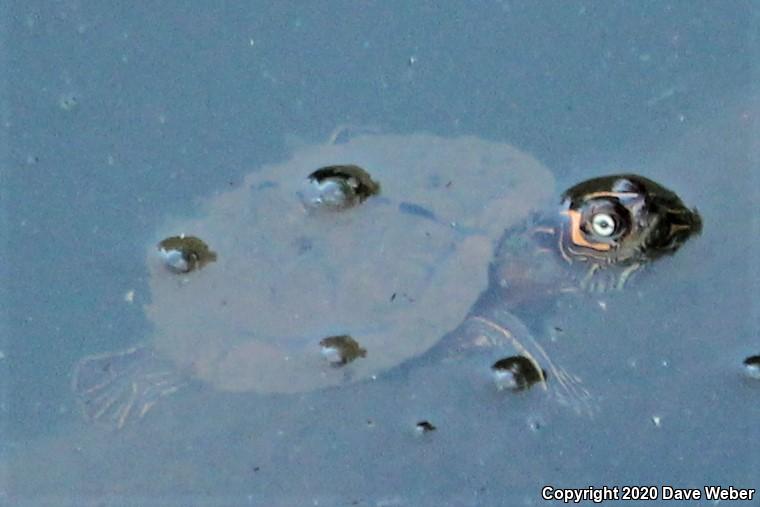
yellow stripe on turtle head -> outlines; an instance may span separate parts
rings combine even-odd
[[[593,243],[586,240],[582,233],[580,228],[581,216],[580,212],[573,210],[566,210],[561,212],[570,218],[570,237],[573,244],[594,250],[605,252],[611,250],[611,245],[604,243]]]

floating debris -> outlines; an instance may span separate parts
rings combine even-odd
[[[65,111],[73,111],[77,109],[79,105],[79,100],[77,96],[73,93],[64,93],[59,97],[58,104],[61,109]]]
[[[754,355],[746,358],[743,362],[745,369],[745,374],[751,378],[760,380],[760,355]]]
[[[429,433],[438,429],[434,425],[427,420],[422,420],[416,424],[415,429],[416,432],[421,435],[422,434]]]
[[[183,235],[170,237],[161,241],[158,245],[159,250],[164,259],[166,266],[172,271],[178,273],[187,273],[203,267],[207,264],[217,259],[217,254],[211,250],[204,241],[194,236],[187,236]]]
[[[526,389],[538,382],[546,382],[547,374],[543,369],[539,369],[535,363],[529,359],[523,356],[510,356],[496,361],[491,367],[496,385],[498,390],[509,389],[514,391],[518,391]]]
[[[300,195],[305,205],[311,207],[338,211],[353,207],[364,202],[367,198],[380,193],[380,184],[372,179],[368,172],[356,165],[336,165],[319,168],[308,176],[305,191]]]
[[[339,335],[325,338],[320,341],[320,345],[322,348],[322,354],[329,363],[334,366],[343,366],[361,357],[366,357],[367,351],[360,346],[358,342],[348,335]]]

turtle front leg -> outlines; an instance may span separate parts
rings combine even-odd
[[[446,335],[430,352],[442,362],[450,362],[474,354],[484,354],[491,357],[491,373],[496,389],[516,392],[536,387],[546,390],[562,403],[571,406],[579,413],[593,414],[589,393],[581,384],[580,379],[555,363],[525,324],[515,315],[497,305],[475,304],[475,309],[456,330]]]

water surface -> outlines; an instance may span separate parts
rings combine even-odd
[[[592,3],[492,3],[476,7],[466,4],[351,3],[194,6],[161,2],[127,6],[11,1],[0,10],[6,34],[1,51],[9,69],[4,88],[2,208],[7,226],[2,294],[5,310],[0,365],[3,372],[2,499],[20,504],[208,504],[327,505],[540,504],[541,485],[564,486],[645,484],[758,486],[758,384],[741,376],[741,359],[759,352],[757,295],[758,105],[751,78],[757,78],[757,7],[750,2]],[[71,367],[85,354],[127,347],[151,336],[141,308],[148,298],[144,252],[163,216],[191,214],[199,198],[235,185],[251,170],[286,157],[293,142],[325,140],[337,124],[378,125],[388,133],[432,132],[446,137],[467,134],[516,145],[551,167],[562,189],[582,178],[623,169],[653,177],[699,208],[705,223],[703,235],[641,277],[636,287],[621,294],[563,303],[548,325],[546,344],[557,361],[582,378],[597,407],[594,417],[580,415],[534,392],[512,399],[481,389],[468,361],[444,370],[427,364],[349,388],[285,397],[221,393],[197,383],[156,408],[140,426],[115,433],[85,423],[69,390]],[[425,418],[439,429],[418,438],[413,426]]]

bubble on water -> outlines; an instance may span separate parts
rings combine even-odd
[[[161,255],[167,268],[176,273],[184,274],[201,268],[207,264],[216,261],[217,255],[208,246],[203,240],[194,236],[187,236],[182,234],[164,239],[158,245],[159,254]]]
[[[432,423],[427,420],[423,420],[416,423],[415,430],[418,435],[434,432],[437,428]]]
[[[172,271],[178,273],[186,273],[190,271],[189,264],[185,259],[182,252],[177,249],[161,249],[159,251],[166,266]]]
[[[348,335],[338,335],[325,338],[320,341],[321,352],[323,356],[331,365],[336,367],[343,366],[357,359],[366,357],[367,351],[354,339]]]
[[[491,367],[492,376],[498,390],[502,390],[506,389],[514,391],[518,391],[526,389],[538,382],[546,382],[546,372],[541,369],[532,361],[526,357],[522,356],[510,356],[496,361]]]
[[[743,361],[745,373],[749,378],[760,380],[760,355],[754,355],[748,357]]]
[[[338,165],[323,167],[315,171],[308,176],[299,195],[306,207],[334,210],[343,210],[358,205],[370,197],[379,193],[380,189],[380,184],[373,180],[367,171],[357,165]]]

